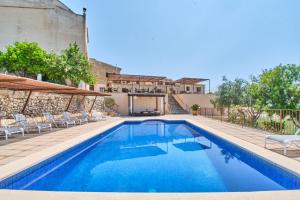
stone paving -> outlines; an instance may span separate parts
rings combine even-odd
[[[5,141],[1,141],[0,145],[0,167],[11,162],[27,156],[69,140],[78,137],[88,130],[92,130],[100,126],[115,122],[121,119],[117,117],[115,118],[110,118],[105,121],[95,122],[79,126],[73,127],[66,129],[61,129],[57,131],[45,134],[45,133],[37,136],[37,134],[31,135],[27,135],[24,139],[20,136],[16,136],[16,138],[10,138],[8,142],[5,145]],[[157,118],[168,119],[191,119],[199,123],[209,127],[223,132],[230,135],[241,139],[251,143],[259,146],[264,147],[264,140],[265,134],[269,134],[267,132],[251,128],[243,127],[225,122],[221,122],[213,119],[196,116],[196,117],[189,115],[165,115]],[[300,142],[290,148],[288,152],[288,156],[300,162]],[[282,146],[275,142],[269,142],[268,147],[269,149],[278,153],[282,154]],[[139,119],[145,119],[145,117],[135,118],[128,118],[126,117],[122,119],[128,120]]]
[[[199,116],[192,118],[196,121],[200,123],[210,127],[221,131],[225,133],[246,141],[259,146],[264,147],[265,143],[265,135],[268,134],[272,134],[270,133],[265,131],[247,127],[243,127],[239,125],[232,124],[227,122],[223,122],[214,119]],[[288,152],[287,156],[294,159],[298,161],[300,161],[300,142],[299,142],[292,144],[288,150]],[[268,141],[267,146],[267,148],[273,151],[278,153],[283,154],[283,146],[280,144],[276,142]]]
[[[2,146],[0,146],[0,167],[11,162],[27,156],[58,144],[72,139],[77,137],[83,134],[87,129],[89,130],[115,121],[119,118],[110,118],[105,121],[94,122],[86,124],[79,126],[72,127],[65,129],[60,129],[56,131],[50,133],[34,134],[27,135],[25,138],[20,135],[14,137],[16,138],[10,138],[5,146],[5,141],[1,141]]]

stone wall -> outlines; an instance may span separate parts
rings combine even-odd
[[[59,114],[64,111],[65,111],[71,98],[71,95],[50,94],[33,92],[28,102],[28,104],[24,112],[24,114],[31,116],[41,116],[43,112],[50,112],[53,114]],[[6,118],[12,118],[12,113],[21,113],[23,107],[25,103],[28,96],[29,92],[14,91],[0,90],[0,114]],[[95,97],[74,96],[69,107],[68,111],[75,113],[84,110],[89,111],[94,101]],[[103,97],[98,97],[92,110],[102,111],[104,110]]]

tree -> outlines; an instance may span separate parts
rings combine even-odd
[[[300,66],[292,65],[280,65],[272,69],[268,70],[264,70],[262,74],[258,78],[257,89],[260,95],[258,96],[257,105],[261,107],[269,108],[274,109],[300,109]]]
[[[66,79],[69,79],[73,84],[78,85],[81,80],[89,84],[93,84],[95,81],[94,77],[91,71],[91,67],[89,63],[88,59],[80,50],[80,49],[76,43],[69,44],[69,48],[63,50],[61,56],[54,53],[49,53],[40,47],[39,47],[37,43],[23,42],[17,42],[13,45],[6,46],[6,52],[0,52],[0,69],[12,73],[22,76],[29,77],[34,77],[40,73],[43,75],[43,80],[57,83],[64,84]]]
[[[219,86],[217,91],[215,93],[215,97],[213,101],[212,99],[212,103],[216,106],[214,107],[225,107],[230,108],[230,106],[236,105],[240,105],[243,103],[246,89],[247,85],[248,87],[248,83],[246,80],[242,79],[235,79],[234,81],[230,81],[225,77],[223,77],[223,83]]]
[[[238,78],[233,81],[228,81],[224,76],[223,80],[223,84],[221,84],[215,94],[215,98],[212,102],[216,107],[220,108],[227,107],[228,111],[228,115],[233,114],[235,119],[238,116],[244,120],[248,119],[253,125],[259,117],[261,113],[261,109],[257,109],[256,103],[259,95],[257,82],[253,77],[251,83],[243,79],[238,79]],[[230,114],[230,108],[233,107],[234,111]],[[223,112],[223,110],[220,111]]]
[[[60,84],[64,84],[67,76],[66,73],[65,66],[65,62],[63,59],[63,57],[54,53],[50,53],[48,56],[49,59],[48,60],[49,64],[47,69],[44,75],[44,80],[50,82],[58,83]]]
[[[37,43],[23,42],[17,42],[12,45],[8,45],[6,48],[6,52],[2,52],[0,55],[0,65],[3,70],[23,76],[27,77],[28,76],[35,76],[40,73],[45,73],[48,66],[48,55],[46,51],[39,47]]]
[[[71,43],[68,48],[62,51],[62,53],[61,57],[57,60],[60,66],[56,66],[56,68],[63,77],[70,80],[74,83],[78,85],[81,80],[89,84],[94,84],[95,80],[93,75],[91,71],[91,66],[90,66],[88,58],[81,52],[79,46],[75,43]]]

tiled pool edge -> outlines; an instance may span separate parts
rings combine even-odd
[[[256,154],[260,157],[269,161],[290,171],[300,175],[300,163],[292,159],[276,153],[264,148],[263,148],[251,143],[238,138],[227,134],[218,130],[208,127],[202,124],[191,119],[186,119],[186,121],[205,130],[214,135],[218,136],[223,139],[238,146],[251,152],[252,153]]]
[[[27,200],[54,200],[58,199],[67,200],[100,200],[98,199],[105,200],[158,200],[219,200],[265,200],[269,199],[276,200],[299,200],[300,195],[300,191],[296,190],[288,191],[248,192],[240,192],[200,193],[113,193],[77,192],[55,192],[33,191],[11,190],[1,190],[0,194],[3,200],[14,200],[18,199]]]
[[[42,200],[59,199],[132,199],[201,199],[256,199],[268,199],[266,198],[275,199],[296,200],[300,199],[300,190],[287,191],[255,192],[233,193],[174,193],[170,194],[166,193],[161,194],[147,193],[87,193],[75,192],[77,193],[69,192],[46,192],[6,190],[0,190],[0,196],[4,199],[29,199],[31,200],[44,198]],[[283,167],[298,173],[300,172],[300,168],[298,162],[255,145],[220,131],[213,129],[193,120],[192,117],[188,119],[186,117],[184,120],[218,136],[240,146],[265,158]],[[89,132],[82,137],[77,137],[69,141],[63,143],[66,143],[71,147],[84,141],[108,129],[125,121],[149,119],[147,118],[124,118],[100,128]],[[51,147],[43,154],[48,153],[48,158],[67,149],[66,148],[58,150],[52,147]],[[35,160],[35,164],[46,159],[44,155],[40,155],[28,156]],[[14,167],[9,171],[14,171],[17,173],[15,166],[19,163],[23,163],[18,161],[8,164],[10,167]],[[154,119],[172,120],[176,120],[176,118],[169,118],[166,116]],[[0,169],[0,176],[3,171],[3,166]],[[22,166],[26,166],[25,162]],[[8,176],[12,176],[11,172]],[[70,145],[75,142],[76,144]],[[29,167],[27,162],[27,168]]]

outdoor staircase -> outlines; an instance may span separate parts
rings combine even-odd
[[[170,94],[168,96],[169,112],[171,114],[188,114],[188,111],[184,110],[181,106],[173,96],[174,95]]]

